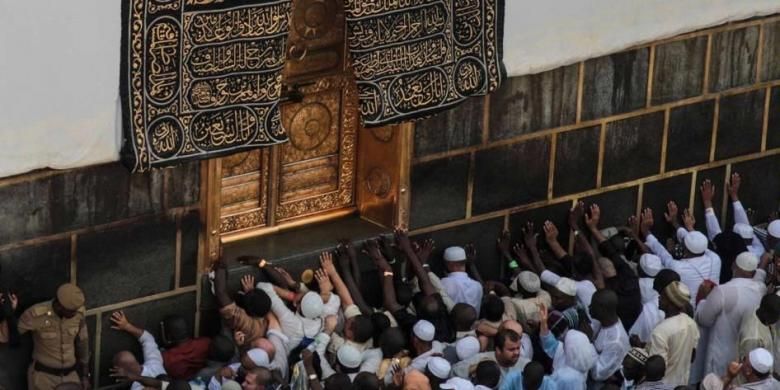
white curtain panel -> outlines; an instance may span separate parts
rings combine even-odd
[[[0,0],[0,178],[43,168],[65,169],[118,160],[121,137],[118,95],[121,0]],[[504,61],[509,76],[534,73],[620,50],[631,46],[730,21],[780,12],[780,0],[505,0]]]

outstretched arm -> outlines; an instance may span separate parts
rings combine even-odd
[[[389,312],[393,313],[404,308],[397,302],[394,286],[393,273],[392,269],[384,257],[379,249],[379,245],[376,240],[367,240],[364,245],[363,252],[372,258],[380,274],[380,280],[383,290],[383,305]]]
[[[717,217],[714,212],[713,204],[713,200],[715,192],[715,187],[710,180],[704,180],[700,188],[701,197],[705,210],[705,223],[709,240],[713,240],[717,235],[721,233],[721,228]]]
[[[218,303],[220,307],[224,307],[234,303],[227,292],[227,269],[226,265],[221,258],[215,265],[215,278],[214,283],[215,293]]]
[[[537,247],[537,235],[534,230],[534,226],[533,222],[528,221],[522,229],[523,234],[523,238],[526,249],[530,252],[531,256],[532,263],[535,270],[540,274],[547,269],[542,261]]]
[[[473,243],[469,243],[464,248],[466,253],[467,263],[466,262],[468,274],[476,281],[484,286],[485,284],[482,278],[476,265],[476,249]]]
[[[436,290],[432,284],[426,271],[415,254],[410,241],[406,232],[400,229],[396,229],[395,234],[396,242],[398,246],[403,252],[412,268],[417,278],[421,290],[426,296],[435,294]]]
[[[600,221],[600,207],[596,204],[592,204],[590,207],[590,215],[586,214],[584,216],[586,225],[595,239],[600,244],[608,240],[606,238],[601,232],[598,226]],[[594,285],[599,289],[605,289],[605,284],[603,274],[600,264],[596,261],[594,252],[583,236],[581,239],[584,241],[583,245],[587,245],[589,249],[590,257],[593,264]]]

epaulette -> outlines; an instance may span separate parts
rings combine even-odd
[[[39,317],[48,314],[46,313],[51,313],[52,310],[50,306],[44,303],[33,306],[32,313],[35,317]]]

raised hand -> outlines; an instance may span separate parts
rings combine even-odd
[[[519,244],[515,244],[512,249],[515,255],[523,268],[530,270],[535,270],[531,262],[530,258],[524,248]]]
[[[590,213],[584,216],[586,224],[590,230],[598,230],[598,226],[600,221],[600,207],[596,204],[592,204],[589,209]]]
[[[651,208],[645,208],[641,213],[640,227],[640,231],[643,236],[647,236],[652,228],[654,224],[653,212]]]
[[[476,249],[473,243],[470,243],[464,246],[464,250],[466,253],[466,258],[467,262],[474,262],[476,258]]]
[[[674,201],[669,201],[667,204],[667,212],[664,213],[664,217],[666,221],[676,228],[679,227],[678,217],[679,215],[679,211],[678,207]]]
[[[639,223],[639,219],[635,216],[633,215],[628,218],[627,222],[627,226],[629,227],[631,233],[634,237],[638,237],[640,232]]]
[[[127,319],[123,311],[117,311],[111,314],[110,320],[112,324],[111,328],[115,330],[127,331],[132,325],[130,323]]]
[[[705,208],[712,208],[714,195],[715,195],[715,187],[709,179],[707,179],[702,182],[700,189],[702,201]]]
[[[726,375],[730,378],[735,378],[740,372],[742,368],[742,363],[738,362],[731,362],[728,367]]]
[[[406,253],[412,252],[412,248],[411,243],[409,239],[408,234],[406,231],[399,228],[396,228],[394,232],[395,241],[398,246],[402,250]]]
[[[337,273],[336,269],[333,263],[333,255],[330,251],[325,251],[320,254],[320,264],[322,269],[326,271],[329,276],[333,275]]]
[[[544,222],[543,229],[543,230],[545,234],[545,237],[548,242],[552,242],[557,241],[559,233],[558,229],[557,228],[554,223],[548,220]]]
[[[569,213],[568,222],[570,229],[575,230],[579,230],[579,224],[583,219],[585,213],[585,209],[584,202],[580,201],[575,204]]]
[[[730,180],[726,182],[727,189],[730,198],[733,203],[739,200],[738,195],[739,190],[741,183],[741,178],[740,174],[735,172],[731,174]]]
[[[392,272],[392,269],[380,251],[378,242],[374,239],[370,239],[365,241],[364,246],[362,252],[371,257],[378,269],[383,272]]]
[[[423,241],[421,245],[417,243],[414,244],[419,248],[415,251],[421,264],[426,264],[428,261],[431,254],[435,248],[434,244],[434,240],[429,238]]]
[[[357,258],[356,250],[355,247],[351,241],[352,240],[346,239],[340,239],[339,242],[344,249],[346,254],[351,258]]]
[[[318,283],[320,290],[320,294],[330,294],[333,290],[333,286],[327,272],[322,269],[317,269],[315,272],[315,277]]]
[[[535,250],[537,245],[537,235],[534,230],[534,226],[533,222],[528,221],[522,229],[523,235],[523,240],[526,247],[530,250]]]
[[[244,332],[240,331],[235,331],[233,335],[235,344],[239,346],[243,346],[246,341],[246,336]]]
[[[694,229],[695,223],[696,221],[694,215],[691,211],[690,209],[685,209],[683,213],[683,222],[685,229],[689,231],[693,231]]]
[[[255,279],[253,275],[247,274],[248,275],[243,275],[241,279],[241,286],[242,290],[244,293],[248,293],[254,290],[255,286]]]

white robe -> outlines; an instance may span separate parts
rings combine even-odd
[[[702,328],[709,328],[708,340],[703,373],[725,373],[729,362],[736,360],[739,330],[742,320],[759,306],[762,297],[766,291],[766,286],[754,280],[743,278],[735,278],[725,284],[715,287],[706,299],[701,301],[696,309],[695,320]]]

